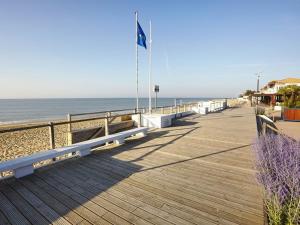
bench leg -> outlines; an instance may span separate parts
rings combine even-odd
[[[71,157],[77,154],[76,153],[76,152],[74,152],[66,154],[69,156],[67,157]]]
[[[88,155],[91,153],[91,149],[89,148],[85,149],[83,149],[78,151],[78,155],[81,157]]]
[[[144,137],[148,134],[147,133],[146,131],[142,131],[144,132],[137,133],[136,136],[139,137]]]
[[[125,140],[123,139],[117,139],[119,140],[114,140],[114,144],[115,144],[119,145],[124,144]]]
[[[27,166],[21,167],[14,170],[14,175],[16,178],[20,178],[28,175],[33,174],[34,170],[33,165],[29,165]]]

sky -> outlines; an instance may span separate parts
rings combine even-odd
[[[256,89],[256,73],[261,72],[261,85],[271,80],[289,77],[300,77],[300,0],[277,0],[253,0],[244,1],[236,0],[156,0],[95,0],[42,0],[0,0],[0,98],[75,98],[120,97],[135,97],[136,78],[135,67],[135,10],[139,11],[139,21],[149,41],[149,21],[152,20],[152,83],[160,85],[159,97],[235,97],[246,89]],[[140,96],[148,97],[148,51],[139,46],[139,82]]]

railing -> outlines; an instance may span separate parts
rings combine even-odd
[[[197,106],[198,103],[186,103],[178,105],[163,106],[155,107],[157,108],[152,108],[152,113],[167,114],[183,112],[188,111],[192,111],[192,107]],[[145,108],[145,112],[149,113],[149,109],[147,108]]]
[[[126,109],[110,111],[104,111],[72,114],[68,114],[66,120],[60,121],[53,121],[36,124],[26,125],[22,125],[11,127],[0,128],[0,162],[41,151],[42,150],[47,150],[65,146],[72,144],[72,132],[86,128],[90,128],[101,127],[98,133],[104,132],[105,136],[109,134],[109,125],[113,123],[117,123],[119,118],[127,116],[131,117],[132,115],[145,113],[149,112],[148,108],[140,108],[139,110],[133,109]],[[164,114],[175,113],[191,110],[196,103],[190,103],[174,106],[166,106],[154,108],[151,113],[160,113]],[[90,139],[94,138],[94,134]],[[139,120],[139,124],[141,124]]]
[[[113,112],[108,112],[104,111],[108,114],[105,116],[93,117],[89,118],[73,120],[71,120],[71,116],[80,115],[84,115],[99,114],[100,112],[95,113],[74,114],[68,114],[68,121],[54,122],[49,122],[46,124],[33,125],[25,126],[14,128],[0,129],[0,134],[13,132],[22,131],[33,129],[42,128],[48,127],[49,129],[50,142],[50,146],[51,148],[55,148],[54,138],[54,127],[57,126],[62,125],[66,125],[70,126],[72,124],[102,119],[106,120],[113,119],[114,119],[121,116],[129,116],[137,114],[141,114],[141,112],[128,113],[119,115],[108,115]],[[101,112],[101,113],[105,113],[103,112]]]
[[[1,129],[0,132],[0,161],[4,161],[16,158],[22,156],[29,155],[43,150],[47,150],[65,146],[72,144],[70,141],[70,137],[72,137],[72,125],[79,125],[76,127],[92,127],[90,126],[96,124],[102,127],[101,130],[105,129],[105,135],[109,135],[109,124],[118,117],[123,116],[131,116],[137,114],[141,115],[141,112],[136,112],[135,110],[131,110],[134,111],[129,113],[124,113],[120,115],[115,115],[111,113],[107,112],[105,116],[95,116],[87,118],[80,118],[78,119],[74,117],[71,120],[63,121],[50,122],[41,124],[29,125],[24,125],[21,127],[16,127]]]
[[[257,129],[258,136],[262,135],[271,134],[279,134],[280,132],[275,125],[272,120],[267,117],[268,116],[262,115],[256,115],[256,119]]]

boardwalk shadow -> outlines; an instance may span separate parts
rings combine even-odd
[[[103,224],[108,222],[115,225],[116,217],[119,224],[128,224],[128,221],[134,220],[135,216],[129,214],[125,217],[124,214],[117,216],[113,213],[116,209],[116,205],[121,204],[122,208],[128,212],[132,211],[133,206],[127,202],[128,200],[124,192],[128,192],[129,196],[132,191],[128,184],[122,181],[133,174],[138,172],[143,168],[129,161],[120,161],[113,156],[125,151],[131,151],[138,145],[146,143],[152,139],[168,134],[167,130],[151,133],[145,138],[137,140],[130,140],[126,144],[109,150],[99,151],[94,151],[91,155],[81,158],[74,158],[59,162],[36,170],[34,174],[20,179],[10,178],[0,182],[0,224],[72,224],[78,224],[82,223],[86,224],[85,220],[92,224]],[[139,221],[143,221],[143,219],[136,217]],[[122,188],[122,192],[117,191]]]
[[[100,149],[85,157],[68,159],[48,166],[37,169],[34,174],[20,179],[10,178],[0,183],[0,224],[56,224],[79,224],[88,222],[92,224],[102,224],[107,222],[114,224],[117,217],[119,224],[128,224],[128,221],[133,221],[138,218],[141,223],[144,220],[131,214],[118,214],[116,207],[120,205],[121,209],[131,212],[134,206],[128,203],[128,195],[134,195],[134,187],[124,180],[133,174],[141,171],[144,169],[135,163],[141,160],[168,145],[173,143],[201,127],[195,127],[196,122],[184,121],[176,121],[177,131],[184,131],[177,134],[168,135],[170,132],[166,130],[151,132],[144,139],[130,140],[126,141],[126,144],[109,149]],[[134,154],[131,158],[120,160],[115,157],[119,153],[135,151],[139,154]],[[147,146],[147,142],[160,137],[166,138],[162,144]],[[140,150],[144,147],[153,149],[144,153]]]
[[[115,210],[114,204],[118,205],[123,200],[114,197],[106,192],[112,187],[116,187],[120,182],[134,173],[140,171],[141,167],[128,162],[122,162],[119,160],[99,154],[93,154],[83,158],[74,158],[39,169],[33,175],[18,179],[13,178],[3,181],[0,185],[0,224],[6,224],[6,222],[22,221],[17,224],[78,224],[85,220],[92,224],[103,224],[109,222],[113,224],[116,216],[110,212]],[[128,224],[125,217],[117,219],[123,224]],[[130,209],[131,205],[123,203],[124,206]],[[126,189],[126,184],[122,183],[122,187]]]
[[[176,127],[187,126],[192,126],[198,124],[198,122],[189,121],[185,120],[175,120],[172,127]]]
[[[148,156],[165,147],[166,146],[174,143],[185,136],[200,128],[198,125],[197,127],[185,128],[183,133],[169,135],[170,132],[166,131],[158,131],[151,133],[143,139],[141,140],[129,140],[126,145],[119,146],[112,149],[105,150],[104,152],[99,152],[99,154],[107,154],[111,156],[127,151],[126,152],[134,151],[145,148],[153,148],[152,150],[138,157],[132,160],[129,161],[131,162],[135,162],[139,161]],[[146,145],[148,144],[146,143],[156,138],[156,139],[161,138],[171,138],[171,139],[161,144],[151,145]],[[182,128],[177,128],[179,129],[174,129],[176,130],[182,130]],[[143,143],[142,147],[141,148],[140,144]],[[172,129],[173,132],[175,130],[173,129]]]
[[[151,170],[159,168],[166,167],[172,165],[183,163],[194,160],[203,158],[207,158],[207,157],[224,153],[238,150],[242,148],[252,146],[249,144],[245,145],[242,145],[237,147],[231,148],[224,150],[216,152],[203,155],[187,159],[183,160],[181,160],[174,162],[162,165],[149,168],[145,169],[143,169],[139,172],[150,170]]]

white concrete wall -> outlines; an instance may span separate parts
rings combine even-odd
[[[141,122],[142,122],[141,126],[145,127],[154,128],[159,128],[168,127],[172,125],[173,119],[178,118],[189,115],[195,113],[191,111],[185,111],[187,112],[168,114],[142,114]],[[135,122],[136,123],[138,123],[139,119],[139,115],[133,115],[132,118]]]
[[[200,114],[205,114],[211,112],[219,111],[225,109],[227,106],[227,104],[225,100],[215,100],[211,101],[199,102],[197,107],[193,107],[193,111]]]

